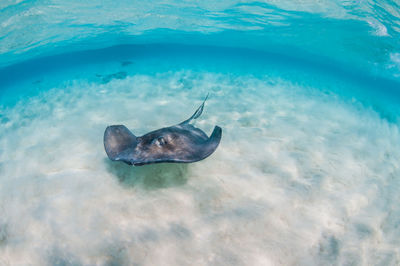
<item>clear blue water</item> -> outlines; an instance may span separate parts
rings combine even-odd
[[[0,4],[0,246],[0,265],[351,265],[400,265],[399,239],[400,139],[399,128],[400,104],[400,3],[396,1],[218,1],[165,1],[158,3],[138,1],[111,1],[3,0]],[[216,153],[205,160],[194,164],[166,164],[132,167],[107,160],[102,141],[105,126],[112,124],[125,124],[137,135],[182,121],[191,115],[207,93],[211,93],[204,114],[196,124],[209,135],[214,125],[223,127],[223,139]]]

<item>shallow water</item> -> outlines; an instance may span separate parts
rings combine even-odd
[[[400,201],[399,62],[398,26],[399,3],[395,1],[304,1],[296,5],[291,1],[240,3],[234,1],[190,3],[168,1],[158,5],[107,1],[86,3],[53,1],[5,1],[0,4],[1,43],[0,172],[0,265],[398,265],[400,261]],[[196,126],[210,134],[215,124],[223,128],[223,136],[219,147],[209,158],[194,164],[161,164],[133,167],[107,159],[102,142],[104,130],[109,124],[124,124],[137,135],[186,120],[201,103],[207,93],[211,95]]]

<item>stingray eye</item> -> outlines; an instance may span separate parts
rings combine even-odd
[[[166,144],[167,143],[166,140],[162,137],[158,137],[155,141],[157,145],[162,146]]]

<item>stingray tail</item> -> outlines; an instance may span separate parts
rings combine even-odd
[[[206,100],[208,99],[209,93],[207,93],[206,97],[203,102],[200,106],[190,118],[180,123],[182,126],[182,124],[186,124],[190,123],[191,120],[196,119],[202,114]]]

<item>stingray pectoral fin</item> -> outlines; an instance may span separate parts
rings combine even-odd
[[[221,140],[222,134],[222,130],[219,126],[215,126],[215,127],[208,141],[207,142],[207,146],[205,155],[203,158],[203,159],[207,157],[213,153],[217,148]]]
[[[137,144],[137,140],[136,136],[129,131],[129,129],[122,125],[113,125],[107,127],[104,134],[104,144],[105,150],[108,156],[112,160],[120,160],[127,161],[130,151],[133,151]]]

